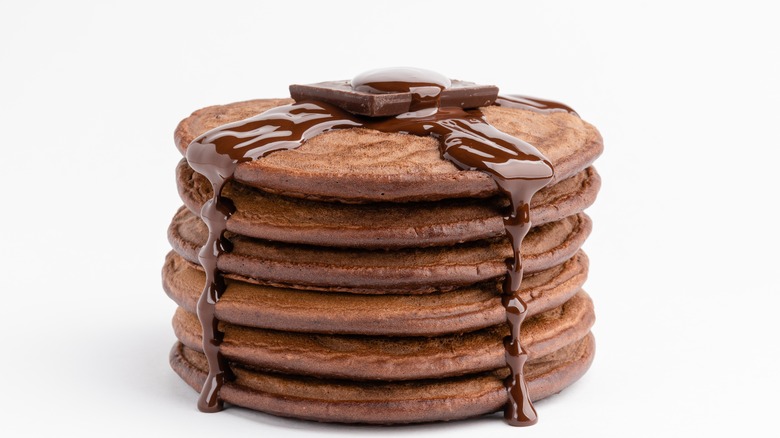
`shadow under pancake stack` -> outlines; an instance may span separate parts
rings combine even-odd
[[[586,373],[596,349],[590,329],[595,319],[592,302],[582,288],[588,273],[588,258],[580,248],[592,228],[584,209],[594,202],[601,181],[592,164],[604,147],[598,131],[565,105],[525,97],[498,95],[498,88],[457,81],[421,69],[399,68],[365,72],[352,80],[290,86],[292,99],[255,100],[201,109],[179,123],[174,140],[184,157],[176,169],[177,185],[184,204],[174,216],[168,233],[172,248],[163,267],[163,289],[179,305],[172,322],[178,339],[169,356],[173,369],[202,395],[197,406],[208,413],[223,409],[224,402],[282,416],[329,422],[390,424],[453,420],[502,411],[509,424],[521,426],[537,422],[532,402],[559,392]]]

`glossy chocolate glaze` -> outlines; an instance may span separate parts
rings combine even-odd
[[[506,361],[511,373],[506,382],[509,397],[504,416],[511,425],[521,426],[534,424],[538,418],[529,398],[522,369],[528,356],[520,344],[520,328],[526,313],[526,305],[518,295],[523,271],[520,249],[522,241],[530,228],[529,203],[534,193],[549,183],[554,175],[552,165],[530,144],[501,132],[486,122],[480,110],[439,106],[439,95],[450,83],[435,73],[413,69],[391,69],[384,71],[374,71],[355,77],[351,86],[374,92],[412,92],[412,111],[392,117],[378,118],[359,117],[327,103],[311,101],[277,107],[254,117],[219,127],[198,137],[188,146],[186,157],[191,167],[206,177],[212,184],[214,196],[202,208],[201,217],[209,229],[209,236],[199,255],[200,262],[206,272],[207,280],[198,304],[198,314],[203,330],[203,348],[209,363],[209,372],[198,403],[199,409],[206,412],[218,411],[223,406],[218,394],[221,386],[232,375],[218,348],[222,338],[214,313],[215,305],[225,288],[225,282],[215,263],[219,255],[230,250],[230,244],[224,236],[226,222],[233,211],[232,203],[221,195],[225,183],[231,179],[239,163],[258,159],[272,152],[300,147],[308,138],[335,129],[361,127],[386,132],[397,132],[434,137],[439,140],[442,156],[462,169],[480,170],[490,175],[511,203],[504,217],[505,228],[513,247],[514,258],[507,261],[507,274],[503,287],[503,301],[511,334],[505,339]],[[503,98],[504,105],[528,105],[540,111],[550,107],[542,101],[516,102],[516,98]]]
[[[210,180],[214,196],[203,205],[200,216],[209,228],[209,237],[199,253],[199,260],[206,274],[206,284],[199,300],[197,311],[203,330],[203,349],[209,363],[209,373],[198,402],[199,410],[206,412],[215,412],[221,410],[222,404],[219,398],[219,389],[227,378],[231,377],[229,369],[219,350],[222,335],[218,329],[218,322],[215,316],[215,305],[225,288],[224,278],[217,268],[217,259],[220,253],[230,251],[229,241],[224,237],[227,220],[233,212],[232,203],[221,194],[226,182],[232,180],[237,164],[257,159],[274,151],[299,147],[306,139],[331,129],[352,127],[361,125],[347,117],[340,117],[338,109],[324,104],[304,103],[275,108],[252,118],[222,126],[198,137],[187,148],[186,157],[190,167]]]
[[[377,69],[364,72],[356,76],[351,81],[351,86],[354,90],[359,91],[373,93],[399,93],[413,91],[418,88],[434,88],[440,90],[436,94],[452,85],[452,81],[445,76],[433,71],[410,67],[396,67],[390,68]]]
[[[451,80],[440,74],[432,71],[408,67],[379,69],[363,72],[351,80],[351,87],[356,91],[378,94],[412,92],[412,100],[411,111],[438,106],[436,102],[442,90],[449,88],[452,84]]]

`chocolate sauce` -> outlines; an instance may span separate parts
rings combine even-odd
[[[225,125],[201,135],[188,146],[186,156],[189,166],[209,180],[213,189],[213,197],[205,203],[201,210],[201,218],[209,228],[208,239],[199,253],[199,260],[206,274],[206,284],[197,304],[197,312],[203,331],[203,349],[208,361],[209,371],[198,402],[198,408],[204,412],[215,412],[222,409],[219,391],[225,380],[231,379],[232,375],[219,348],[223,335],[218,328],[218,321],[215,315],[215,305],[225,288],[225,279],[217,267],[217,259],[221,253],[230,251],[230,243],[224,236],[227,221],[234,211],[231,201],[221,195],[224,185],[233,178],[237,164],[257,159],[275,151],[299,147],[306,139],[332,129],[360,126],[348,118],[339,117],[341,111],[325,104],[302,103],[279,107],[245,120]]]
[[[226,222],[233,211],[232,203],[221,194],[225,183],[232,179],[238,164],[257,159],[275,151],[296,148],[313,136],[335,129],[361,127],[386,132],[398,132],[421,136],[433,136],[439,140],[442,156],[460,168],[483,171],[491,176],[500,190],[510,201],[510,207],[504,217],[504,224],[512,245],[514,257],[507,261],[507,275],[503,285],[503,298],[510,335],[504,340],[506,362],[511,372],[505,383],[510,397],[504,415],[510,425],[521,426],[534,424],[538,418],[531,403],[523,374],[527,354],[520,344],[520,329],[528,307],[518,295],[523,271],[520,249],[522,241],[531,227],[529,202],[534,193],[549,183],[554,175],[552,165],[530,144],[501,132],[489,124],[478,109],[467,110],[457,107],[439,107],[439,95],[450,83],[435,73],[413,69],[390,69],[358,75],[352,82],[352,87],[367,87],[375,92],[411,92],[413,101],[409,112],[392,117],[379,118],[359,117],[327,103],[313,101],[296,103],[275,108],[248,119],[219,127],[198,137],[188,147],[186,156],[191,167],[209,180],[213,188],[213,197],[202,207],[201,218],[209,228],[209,236],[199,255],[200,262],[206,272],[207,280],[198,304],[198,316],[203,327],[203,348],[208,360],[209,374],[201,392],[198,406],[202,411],[213,412],[221,409],[220,388],[232,375],[218,348],[222,338],[214,312],[216,303],[225,288],[224,278],[217,267],[217,259],[221,253],[230,251],[230,244],[224,236]],[[544,101],[521,102],[517,105],[530,105],[537,109],[546,109]],[[502,98],[509,105],[516,105],[514,98]]]
[[[452,81],[445,76],[433,71],[410,67],[395,67],[391,68],[376,69],[364,72],[356,76],[351,80],[351,87],[357,91],[373,93],[400,93],[407,92],[416,88],[435,88],[439,90],[436,94],[452,85]]]
[[[540,99],[527,96],[517,95],[499,95],[495,102],[495,105],[505,107],[530,110],[542,113],[561,112],[567,112],[574,115],[578,115],[572,108],[562,103],[554,101]]]
[[[412,92],[412,104],[408,110],[412,111],[436,107],[441,91],[451,86],[453,81],[438,73],[427,70],[408,67],[399,67],[395,68],[377,69],[358,74],[351,82],[351,86],[355,91],[379,94]]]

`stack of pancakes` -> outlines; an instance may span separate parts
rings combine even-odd
[[[375,423],[401,423],[457,419],[498,411],[507,401],[503,338],[508,335],[500,293],[507,260],[513,254],[501,220],[508,204],[486,173],[460,170],[440,156],[437,139],[362,129],[335,130],[313,138],[297,149],[273,153],[259,160],[240,164],[223,193],[236,207],[226,226],[232,250],[220,255],[218,266],[227,279],[227,288],[215,307],[224,337],[220,347],[235,377],[219,393],[226,402],[278,415],[323,421]],[[557,177],[530,202],[533,227],[521,246],[525,271],[521,296],[529,306],[520,340],[530,356],[524,371],[534,401],[560,391],[583,375],[593,359],[594,342],[590,329],[595,319],[591,299],[582,289],[589,261],[580,248],[591,230],[591,220],[581,211],[594,201],[601,182],[591,164],[603,150],[597,130],[574,114],[560,111],[541,112],[493,106],[481,109],[490,124],[537,147],[553,164]],[[207,238],[207,228],[197,215],[201,207],[212,195],[210,183],[182,160],[177,169],[177,186],[185,205],[176,213],[168,232],[174,250],[166,257],[162,280],[167,294],[179,305],[172,324],[179,341],[170,353],[173,369],[191,386],[200,391],[208,369],[202,350],[202,335],[195,308],[206,278],[198,263],[198,253]],[[220,125],[250,117],[290,100],[257,100],[201,109],[181,122],[176,132],[176,145],[183,153],[194,138]]]

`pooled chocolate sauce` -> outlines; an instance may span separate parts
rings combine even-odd
[[[260,158],[275,151],[297,148],[309,138],[334,129],[361,127],[386,132],[398,132],[421,136],[433,136],[439,140],[442,156],[460,168],[483,171],[491,176],[500,190],[510,201],[510,207],[504,217],[506,232],[512,244],[514,257],[507,261],[507,274],[503,287],[503,301],[511,334],[505,340],[506,362],[511,372],[505,383],[510,397],[504,415],[509,424],[517,426],[532,425],[538,419],[531,403],[523,374],[527,354],[520,344],[520,328],[526,313],[526,305],[518,295],[523,271],[520,250],[522,240],[530,229],[529,204],[534,193],[549,183],[554,175],[552,165],[530,144],[501,132],[489,124],[479,110],[454,107],[439,107],[439,95],[450,84],[435,73],[413,69],[389,69],[357,76],[352,82],[353,87],[382,92],[411,92],[412,98],[411,111],[393,117],[375,118],[357,116],[330,104],[313,101],[304,101],[275,108],[254,117],[219,127],[198,137],[188,146],[186,156],[191,167],[211,181],[214,196],[202,208],[201,217],[209,229],[208,240],[199,253],[199,260],[206,273],[207,281],[198,304],[198,316],[203,328],[203,350],[208,360],[209,372],[197,406],[203,411],[212,412],[222,409],[219,391],[224,382],[232,378],[230,371],[218,348],[222,338],[215,315],[215,305],[225,288],[224,279],[217,267],[217,259],[221,253],[230,251],[230,244],[224,236],[226,223],[233,211],[232,203],[221,195],[225,183],[232,179],[238,164]],[[531,106],[539,107],[545,105],[532,101]]]
[[[351,80],[351,87],[356,91],[376,94],[399,93],[412,92],[412,102],[408,111],[414,111],[427,108],[436,108],[441,91],[451,86],[453,81],[440,74],[432,71],[403,67],[398,68],[380,69],[363,72]]]

